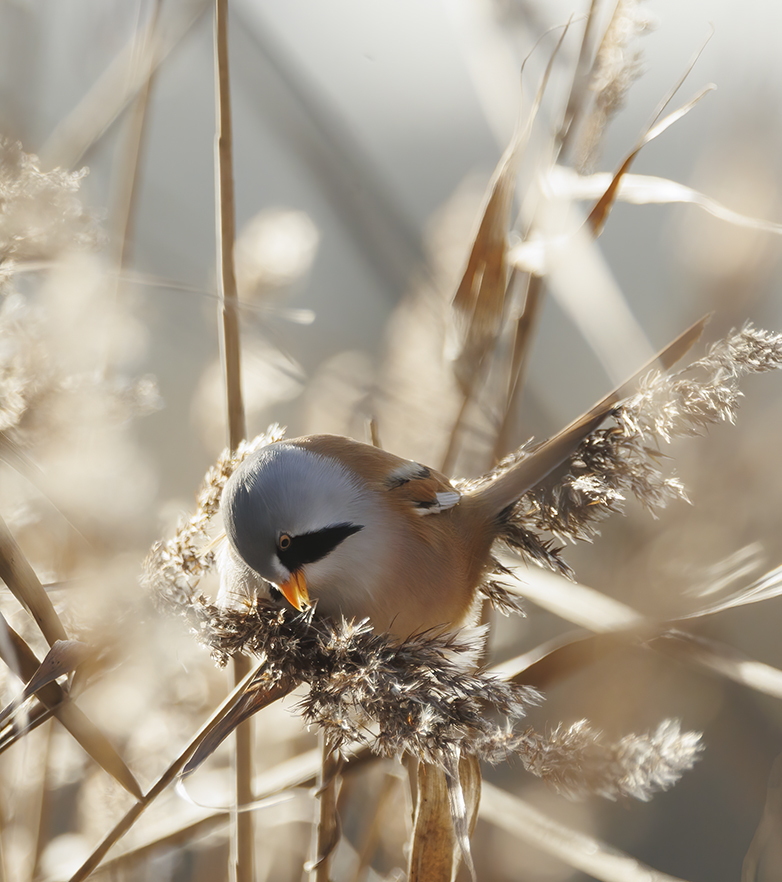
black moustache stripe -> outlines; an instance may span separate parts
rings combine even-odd
[[[293,572],[306,564],[320,560],[330,553],[347,538],[363,529],[363,525],[344,523],[330,526],[320,530],[291,537],[289,546],[284,549],[277,548],[277,555],[282,564],[287,568],[289,572]]]

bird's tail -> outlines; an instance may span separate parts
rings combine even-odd
[[[591,409],[493,480],[471,493],[472,500],[492,513],[498,514],[517,500],[566,460],[584,438],[597,428],[616,404],[634,393],[640,380],[653,369],[666,370],[683,357],[700,336],[709,316],[707,315],[691,326],[625,382],[606,396]]]

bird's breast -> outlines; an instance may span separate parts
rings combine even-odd
[[[330,556],[305,568],[310,597],[318,600],[318,610],[331,617],[368,618],[377,631],[389,632],[402,639],[430,630],[455,628],[468,623],[476,591],[485,573],[491,541],[483,541],[458,508],[425,517],[411,518],[393,511],[349,538]]]

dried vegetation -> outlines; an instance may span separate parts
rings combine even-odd
[[[590,722],[580,713],[549,711],[545,691],[557,688],[616,653],[656,654],[782,700],[782,673],[695,629],[700,620],[780,595],[778,569],[748,584],[752,552],[690,578],[685,539],[672,565],[691,595],[670,614],[642,614],[611,596],[616,574],[597,568],[596,590],[581,586],[561,544],[601,542],[601,524],[635,498],[654,515],[670,501],[688,499],[683,481],[668,466],[667,444],[689,435],[695,448],[710,449],[712,424],[736,421],[742,377],[782,368],[782,336],[742,322],[699,357],[674,370],[653,370],[615,392],[610,415],[554,473],[517,501],[496,549],[495,571],[484,587],[486,627],[447,635],[420,634],[400,644],[360,622],[333,621],[261,598],[236,610],[211,600],[214,522],[224,484],[245,455],[284,436],[277,425],[247,442],[241,383],[239,305],[233,271],[233,215],[225,8],[220,0],[217,15],[220,122],[218,229],[229,446],[207,472],[193,516],[182,519],[172,538],[155,542],[144,567],[144,593],[135,584],[155,487],[131,426],[160,406],[155,382],[138,374],[144,329],[124,280],[129,251],[114,247],[78,194],[87,170],[49,170],[13,140],[0,139],[0,444],[6,525],[0,522],[0,576],[8,590],[0,608],[0,648],[5,702],[0,717],[0,769],[9,794],[0,833],[2,878],[79,880],[106,872],[120,879],[223,879],[229,865],[236,880],[298,878],[307,848],[291,830],[312,808],[299,788],[317,782],[319,800],[309,872],[312,880],[398,878],[407,853],[409,880],[454,879],[462,862],[474,878],[493,879],[475,820],[510,832],[567,865],[603,880],[672,879],[539,810],[514,777],[505,789],[482,783],[479,763],[519,767],[599,815],[594,797],[645,800],[675,785],[703,754],[699,718],[681,723],[654,703],[628,728],[624,711]],[[545,298],[560,285],[557,266],[602,234],[618,202],[693,201],[762,235],[780,233],[779,225],[742,218],[671,182],[628,174],[641,148],[687,114],[701,96],[659,121],[665,105],[614,174],[586,175],[597,163],[605,130],[641,69],[637,38],[648,25],[637,3],[621,0],[600,32],[598,2],[582,27],[579,57],[561,123],[549,132],[539,116],[552,70],[568,68],[560,48],[579,38],[575,24],[561,33],[538,89],[488,187],[474,238],[462,253],[463,275],[445,284],[433,260],[428,280],[412,291],[390,322],[388,349],[371,378],[350,376],[344,431],[369,398],[378,420],[372,436],[402,453],[413,424],[432,464],[469,474],[464,489],[490,480],[535,448],[518,432],[531,351]],[[156,7],[134,74],[142,85],[125,155],[139,157],[151,79],[163,56],[161,7]],[[523,595],[591,631],[539,644],[528,632],[521,641],[515,614]],[[745,880],[758,878],[777,812],[772,779],[765,814],[745,860]],[[519,179],[538,128],[547,147],[527,176],[537,180],[518,220],[511,217]],[[259,849],[265,804],[283,798],[277,847]],[[400,764],[407,763],[415,802],[410,832],[391,795],[409,786]],[[220,666],[234,664],[234,687],[225,699],[200,643]],[[129,236],[138,168],[133,165],[118,228]],[[220,744],[236,729],[241,734],[233,775]],[[536,590],[535,566],[552,571],[550,589]],[[274,275],[254,268],[254,297]],[[485,656],[487,630],[500,635],[492,661]],[[572,212],[553,222],[548,208],[564,201]],[[193,793],[212,776],[204,807]],[[316,751],[299,721],[321,735]],[[404,398],[413,378],[422,401]],[[643,583],[637,554],[630,573]],[[518,580],[512,566],[531,564]]]

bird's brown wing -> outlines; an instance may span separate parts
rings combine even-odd
[[[396,501],[410,506],[420,515],[434,514],[453,508],[461,498],[461,493],[455,489],[445,476],[427,467],[408,460],[405,465],[392,472],[386,481],[388,491]]]
[[[390,503],[396,507],[409,507],[419,515],[434,514],[451,508],[459,502],[461,495],[444,475],[422,464],[401,458],[382,449],[341,436],[329,435],[310,435],[289,442],[334,459],[359,476],[367,487],[382,493],[388,493]]]

